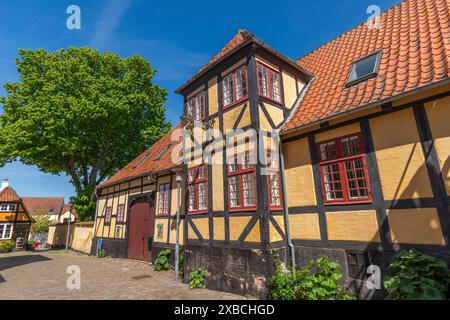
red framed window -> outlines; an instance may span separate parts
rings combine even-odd
[[[256,168],[256,164],[252,156],[251,158],[249,151],[244,153],[235,155],[229,158],[227,163],[228,171],[228,194],[230,211],[251,211],[257,209]]]
[[[120,204],[118,205],[117,214],[117,222],[124,222],[125,220],[125,204]]]
[[[257,66],[258,82],[258,91],[260,95],[276,102],[282,103],[281,94],[281,88],[280,77],[280,73],[271,68],[258,62]]]
[[[105,223],[109,223],[111,222],[112,212],[112,207],[107,207],[105,213]]]
[[[267,152],[266,172],[267,174],[268,198],[269,208],[272,210],[281,210],[283,207],[282,196],[282,192],[281,177],[280,173],[278,157],[275,155],[271,155],[271,151],[269,149]]]
[[[229,74],[223,78],[222,82],[223,98],[223,106],[226,107],[231,105],[248,97],[247,69],[244,65]]]
[[[188,210],[189,214],[199,214],[208,212],[208,165],[202,165],[197,167],[189,169],[188,174]]]
[[[206,92],[202,91],[186,101],[186,111],[188,115],[192,117],[195,121],[202,121],[205,117],[205,103],[206,105],[205,97],[205,93]]]
[[[158,215],[169,215],[169,211],[170,197],[171,186],[169,182],[165,184],[160,184],[159,187],[158,209],[157,211]]]
[[[363,150],[362,138],[360,134],[356,134],[347,136],[324,142],[319,144],[318,148],[320,163],[320,168],[323,187],[325,204],[365,203],[372,201],[370,186],[366,162],[366,157]]]

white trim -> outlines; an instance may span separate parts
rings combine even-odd
[[[3,226],[3,229],[1,233],[0,234],[0,240],[8,240],[12,239],[14,224],[12,223],[0,223],[0,226]],[[11,226],[10,230],[10,234],[8,238],[5,237],[6,232],[7,228],[7,226]]]
[[[17,207],[17,204],[15,203],[1,203],[0,206],[0,212],[15,212]]]

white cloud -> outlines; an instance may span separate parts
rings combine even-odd
[[[116,28],[117,28],[121,21],[123,16],[125,15],[129,8],[132,0],[109,0],[105,7],[103,9],[101,13],[99,21],[97,22],[95,30],[92,38],[89,44],[94,47],[101,48],[109,41]]]

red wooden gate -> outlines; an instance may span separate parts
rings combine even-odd
[[[148,240],[153,237],[154,227],[154,216],[155,210],[153,197],[145,197],[139,198],[132,202],[129,220],[128,235],[128,259],[151,261],[151,247],[151,241]]]

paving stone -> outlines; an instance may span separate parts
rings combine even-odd
[[[62,250],[52,251],[43,252],[18,252],[0,255],[0,299],[7,300],[23,299],[58,300],[125,299],[143,300],[158,299],[188,299],[195,300],[226,299],[233,300],[245,298],[241,296],[209,290],[190,290],[186,284],[178,283],[173,280],[173,272],[155,272],[149,263],[122,259],[113,259],[109,258],[99,259],[81,254]],[[80,290],[67,288],[66,283],[69,276],[66,269],[72,265],[79,266],[81,273],[81,286]]]

